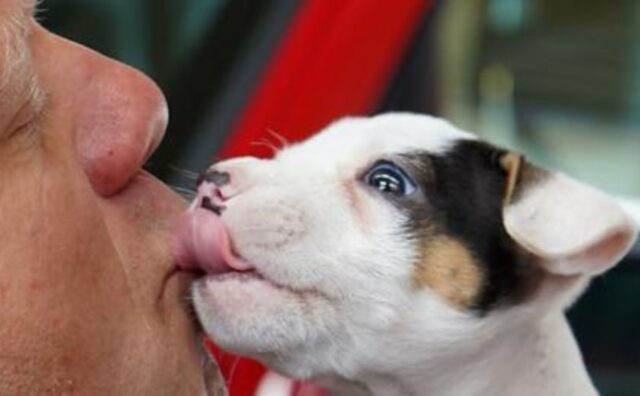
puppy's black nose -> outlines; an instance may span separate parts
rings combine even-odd
[[[205,181],[213,184],[218,187],[222,187],[229,183],[230,179],[230,176],[228,172],[222,172],[214,170],[208,170],[200,174],[196,182],[198,187]]]
[[[203,208],[213,212],[218,215],[222,215],[221,214],[224,209],[224,206],[217,205],[212,202],[211,198],[207,197],[203,197],[200,206]]]

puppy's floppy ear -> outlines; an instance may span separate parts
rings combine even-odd
[[[609,197],[599,191],[575,181],[564,175],[539,168],[525,161],[520,155],[509,152],[500,156],[500,164],[507,174],[503,207],[503,220],[505,229],[511,238],[527,251],[540,258],[541,263],[548,272],[560,275],[594,275],[604,272],[613,266],[628,252],[637,237],[637,229],[627,214]]]

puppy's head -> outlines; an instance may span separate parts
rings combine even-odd
[[[544,310],[562,310],[577,296],[589,277],[606,271],[626,253],[635,238],[635,228],[622,211],[604,195],[559,174],[537,168],[518,155],[489,145],[437,118],[405,114],[391,114],[368,118],[352,118],[339,121],[304,143],[284,149],[271,160],[243,158],[215,164],[206,175],[181,236],[183,261],[195,260],[210,273],[193,286],[195,308],[207,333],[221,346],[238,353],[253,356],[290,375],[300,377],[357,372],[401,332],[420,322],[421,338],[437,340],[449,337],[453,327],[472,326],[494,314],[523,306],[544,306]]]

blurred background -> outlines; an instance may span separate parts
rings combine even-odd
[[[250,144],[280,134],[293,141],[303,138],[341,115],[366,114],[391,110],[406,110],[438,115],[495,143],[520,150],[535,161],[560,170],[614,194],[640,223],[640,1],[532,0],[401,0],[374,2],[359,0],[279,0],[263,1],[223,0],[44,0],[39,18],[49,29],[145,71],[157,81],[168,97],[172,117],[166,140],[147,166],[152,172],[176,187],[193,188],[184,171],[200,171],[216,158],[242,154],[269,155],[268,149]],[[626,260],[607,275],[596,280],[588,292],[568,313],[592,375],[602,395],[621,396],[640,395],[640,248],[636,247]],[[252,394],[250,378],[260,371],[249,363],[243,370],[233,359],[233,395]]]

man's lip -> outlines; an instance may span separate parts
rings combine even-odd
[[[154,227],[168,242],[171,223],[186,207],[186,202],[178,195],[154,176],[148,172],[141,170],[130,179],[126,187],[117,194],[108,198],[110,205],[123,213],[126,217],[137,216],[142,216],[154,219],[157,223]],[[176,263],[172,259],[171,251],[162,251],[166,256],[161,257],[163,263],[158,263],[158,271],[149,282],[158,285],[158,300],[164,296],[169,283],[177,283],[180,289],[176,292],[182,293],[188,288],[188,284],[196,277],[193,273],[178,274]],[[159,270],[164,267],[164,271]]]
[[[197,320],[197,316],[194,311],[194,307],[190,304],[191,298],[191,291],[193,286],[199,279],[203,278],[203,275],[190,271],[183,271],[176,267],[165,276],[158,300],[162,300],[166,295],[179,299],[181,304],[190,317],[191,326],[194,332],[198,334],[204,334],[204,333],[201,323]]]
[[[191,286],[195,280],[203,275],[197,273],[193,271],[185,271],[180,269],[175,265],[165,276],[162,283],[161,292],[159,298],[160,298],[164,295],[166,291],[172,287],[177,287],[179,293],[185,297],[187,297],[187,295]]]
[[[174,277],[189,278],[193,280],[203,276],[205,272],[193,270],[184,270],[176,265],[166,274],[164,281],[165,284],[170,278]]]

